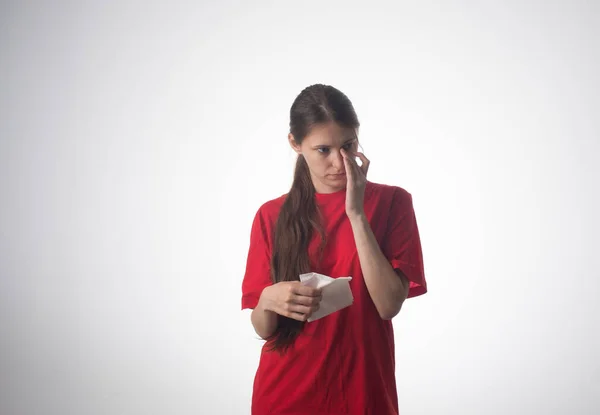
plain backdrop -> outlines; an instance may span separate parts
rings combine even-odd
[[[353,102],[361,123],[360,143],[371,162],[369,180],[403,187],[413,195],[422,240],[429,293],[408,301],[395,319],[398,391],[401,414],[596,414],[600,412],[599,203],[600,157],[600,6],[594,1],[370,2],[326,1],[82,2],[2,1],[0,12],[0,411],[4,415],[70,414],[77,415],[249,414],[252,385],[261,345],[241,304],[241,290],[252,218],[261,204],[289,191],[295,157],[287,142],[289,108],[299,92],[313,82],[339,87]]]

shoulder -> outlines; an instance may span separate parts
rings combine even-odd
[[[288,194],[284,194],[275,198],[268,200],[260,205],[255,214],[255,219],[259,219],[262,223],[273,224],[276,220],[287,195]]]
[[[251,239],[258,241],[262,241],[268,245],[271,245],[271,237],[282,205],[285,200],[285,194],[276,198],[267,201],[261,204],[255,212],[251,228]]]
[[[265,202],[260,206],[258,210],[263,213],[267,214],[271,213],[276,212],[278,213],[282,206],[288,194],[284,194],[280,196],[273,199],[271,199]]]
[[[412,201],[412,195],[403,187],[396,185],[372,182],[368,180],[366,190],[368,192],[369,196],[381,202],[396,203],[404,203]]]

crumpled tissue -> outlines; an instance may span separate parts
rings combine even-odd
[[[312,272],[300,275],[300,280],[303,285],[322,289],[322,297],[319,309],[310,316],[306,321],[312,322],[351,305],[354,300],[349,284],[353,277],[344,277],[334,278],[321,274]]]

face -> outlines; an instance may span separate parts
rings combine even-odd
[[[348,152],[352,152],[357,151],[358,141],[356,129],[344,128],[333,122],[329,123],[315,126],[305,138],[300,146],[296,144],[291,133],[289,136],[290,145],[298,154],[302,154],[308,164],[314,186],[318,193],[331,193],[345,188],[347,182],[343,157],[341,153],[342,148]]]

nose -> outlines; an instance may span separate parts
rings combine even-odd
[[[333,161],[332,163],[337,172],[343,172],[345,169],[343,159],[343,157],[340,151],[335,151],[337,152],[333,152]]]

